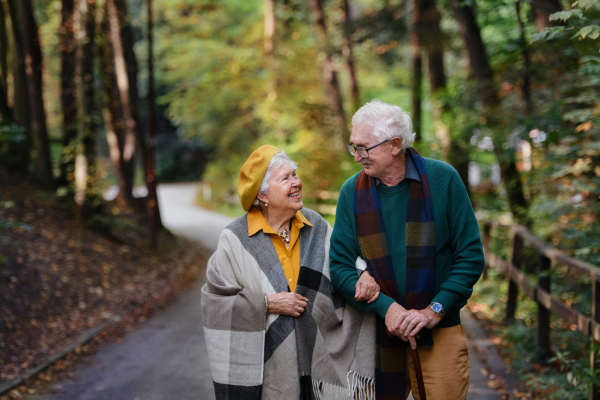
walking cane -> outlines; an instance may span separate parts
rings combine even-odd
[[[418,349],[418,348],[413,349],[411,347],[413,359],[417,380],[419,395],[421,400],[426,400],[426,396],[425,391],[423,378]]]

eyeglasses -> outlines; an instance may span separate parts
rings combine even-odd
[[[355,156],[356,152],[363,158],[368,158],[369,156],[368,151],[369,151],[387,142],[392,139],[388,139],[375,145],[368,148],[353,146],[352,144],[348,144],[346,147],[349,152],[352,156]]]

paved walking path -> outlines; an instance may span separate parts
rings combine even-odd
[[[200,288],[203,283],[201,279],[195,289],[182,295],[178,301],[167,309],[161,311],[135,331],[126,335],[122,343],[104,345],[95,355],[83,358],[75,370],[73,377],[53,385],[54,394],[32,396],[32,400],[209,400],[215,399],[200,315]],[[197,241],[211,251],[215,250],[220,232],[232,219],[194,206],[195,188],[194,184],[167,184],[157,187],[163,223],[174,233]],[[468,400],[501,400],[501,395],[487,384],[491,373],[504,378],[513,386],[515,379],[505,373],[506,367],[473,318],[463,310],[463,323],[468,336],[471,353],[471,381]],[[477,357],[482,354],[485,364]]]

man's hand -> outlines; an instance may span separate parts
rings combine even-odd
[[[365,270],[361,275],[359,279],[356,284],[356,288],[355,297],[357,301],[367,301],[367,303],[371,303],[375,301],[379,296],[380,292],[380,288],[373,277],[371,276],[369,272]]]
[[[430,309],[428,307],[422,310],[406,310],[397,303],[393,303],[388,309],[385,320],[386,326],[390,334],[400,337],[405,341],[409,341],[412,349],[416,349],[416,342],[415,338],[420,330],[425,327],[431,329],[440,322],[441,318]]]

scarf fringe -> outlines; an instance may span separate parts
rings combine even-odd
[[[349,371],[347,375],[348,387],[349,393],[349,397],[353,398],[355,392],[358,396],[358,400],[375,400],[375,382],[374,378],[368,378],[360,375],[353,371]]]
[[[368,400],[375,400],[375,383],[374,379],[365,377],[357,374],[356,372],[350,371],[347,375],[348,388],[345,387],[312,379],[313,392],[316,400],[345,400],[349,399]],[[359,397],[354,397],[356,393]]]

